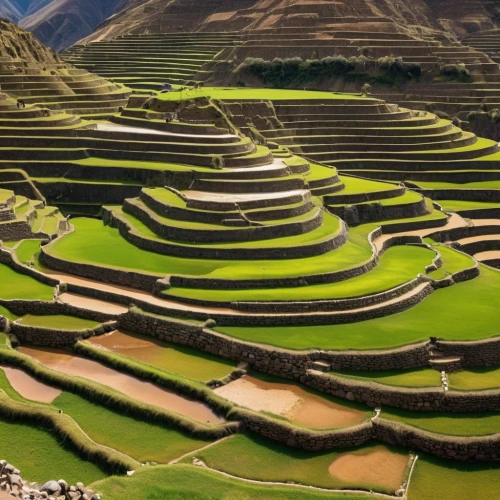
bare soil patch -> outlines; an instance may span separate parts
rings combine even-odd
[[[23,347],[18,349],[47,367],[69,375],[81,377],[103,384],[125,394],[134,399],[185,415],[202,422],[213,424],[220,423],[224,420],[214,414],[208,406],[181,396],[152,384],[104,366],[97,362],[75,356],[68,352],[57,349],[38,349]]]
[[[246,376],[221,388],[214,390],[217,394],[235,403],[257,411],[263,411],[282,416],[297,424],[320,429],[324,429],[354,425],[363,421],[367,417],[364,412],[334,403],[306,391],[299,387],[292,384],[272,383],[257,379],[250,376]]]
[[[32,377],[19,369],[6,366],[0,364],[0,368],[4,371],[9,382],[14,389],[16,391],[23,397],[30,400],[45,403],[52,403],[62,392],[62,391],[42,383]]]
[[[408,463],[408,456],[391,452],[383,446],[381,446],[366,454],[347,453],[334,460],[329,468],[329,473],[342,481],[353,483],[373,484],[373,486],[389,488],[394,492],[401,486]]]

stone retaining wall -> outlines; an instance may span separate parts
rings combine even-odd
[[[500,435],[462,437],[442,435],[411,427],[407,425],[380,418],[372,420],[372,432],[375,439],[389,444],[402,446],[406,448],[420,450],[442,458],[464,461],[472,460],[477,461],[500,461]]]
[[[331,374],[327,374],[314,370],[308,370],[306,377],[301,381],[321,392],[344,398],[353,401],[361,402],[373,407],[388,405],[394,407],[415,411],[455,412],[453,413],[496,411],[500,410],[500,390],[490,390],[465,392],[450,390],[445,392],[441,386],[421,388],[407,388],[385,385],[375,382],[353,379]]]
[[[429,279],[420,274],[419,277],[400,286],[380,293],[346,299],[306,301],[254,302],[245,301],[237,302],[230,302],[210,301],[210,305],[214,307],[227,308],[231,308],[235,310],[265,314],[282,314],[288,312],[295,313],[299,312],[340,311],[346,311],[368,307],[383,303],[408,293]],[[207,306],[207,301],[183,297],[181,302],[191,304]],[[165,297],[176,301],[176,297],[165,293]]]
[[[119,229],[121,236],[134,245],[145,250],[167,255],[191,258],[241,260],[292,259],[320,255],[339,247],[347,242],[347,228],[342,222],[339,232],[328,239],[313,244],[294,247],[243,248],[204,247],[193,245],[184,245],[147,238],[138,233],[119,213],[109,213],[108,221],[111,226]]]
[[[226,358],[238,361],[245,361],[258,370],[289,379],[299,379],[304,377],[306,370],[311,368],[316,361],[323,361],[332,365],[335,369],[358,370],[371,370],[400,369],[426,366],[428,362],[428,349],[427,342],[390,350],[371,351],[293,351],[263,346],[235,339],[193,323],[178,321],[142,313],[136,310],[131,310],[120,317],[120,328],[125,329],[170,342],[188,346]]]
[[[94,321],[101,323],[118,319],[119,315],[100,312],[83,308],[62,302],[48,302],[37,300],[6,300],[0,299],[0,305],[6,308],[10,311],[18,316],[22,316],[27,314],[38,315],[64,315],[73,316]]]
[[[201,243],[254,241],[299,235],[311,232],[320,227],[323,221],[323,212],[319,210],[306,220],[295,222],[289,222],[285,220],[280,224],[265,226],[246,226],[238,228],[212,229],[205,229],[182,227],[167,224],[159,218],[157,214],[139,201],[128,199],[123,204],[124,211],[132,215],[142,222],[155,233],[161,237],[168,240],[184,241]],[[112,218],[112,213],[107,209],[108,217]],[[234,218],[240,218],[239,214]],[[232,217],[228,214],[227,218]]]
[[[437,349],[442,352],[447,356],[457,356],[462,358],[462,364],[465,368],[469,367],[488,366],[500,366],[500,336],[482,340],[466,342],[453,342],[442,340],[437,340],[436,345]]]
[[[153,290],[157,281],[162,277],[158,275],[151,275],[129,271],[109,268],[91,264],[85,264],[69,262],[50,255],[50,244],[45,247],[41,247],[40,259],[42,263],[46,264],[49,268],[67,273],[103,282],[112,283],[118,285],[128,286],[149,292]]]
[[[33,233],[30,225],[28,222],[20,220],[14,220],[16,221],[5,222],[0,225],[0,240],[7,241],[15,241],[23,239],[28,239],[32,237]]]
[[[267,416],[235,407],[230,413],[230,417],[241,421],[248,430],[272,440],[288,446],[309,451],[321,451],[335,449],[350,449],[361,445],[373,439],[389,444],[402,446],[407,449],[422,451],[443,458],[464,461],[500,461],[500,435],[462,437],[442,435],[415,428],[408,425],[378,417],[367,421],[355,426],[333,430],[314,430],[302,428]]]
[[[357,447],[365,443],[373,437],[373,432],[371,422],[367,422],[354,427],[328,431],[313,431],[294,426],[280,421],[262,416],[256,413],[236,409],[231,412],[232,418],[235,418],[242,422],[247,429],[260,435],[272,440],[286,445],[292,447],[310,451],[317,451]]]

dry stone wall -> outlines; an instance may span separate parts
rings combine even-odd
[[[494,390],[467,392],[456,391],[450,390],[446,391],[441,387],[410,388],[394,387],[374,382],[348,378],[331,374],[326,374],[313,370],[309,370],[306,376],[302,381],[307,385],[321,392],[330,394],[353,401],[361,402],[373,407],[388,405],[394,407],[415,411],[463,412],[494,411],[500,410],[500,390]]]

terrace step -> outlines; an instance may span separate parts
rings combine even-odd
[[[441,372],[442,371],[449,373],[462,370],[463,368],[462,362],[464,358],[456,356],[444,356],[442,357],[438,357],[429,360],[429,364],[432,368]]]

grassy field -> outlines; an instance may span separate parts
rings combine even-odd
[[[4,264],[0,264],[0,282],[3,286],[0,286],[0,298],[6,300],[22,299],[27,300],[38,300],[51,301],[53,297],[53,288],[47,285],[43,284],[28,276],[18,273],[8,266]]]
[[[483,202],[473,201],[451,200],[439,200],[438,203],[442,206],[444,210],[449,211],[474,210],[475,209],[500,208],[500,203]]]
[[[434,252],[420,247],[400,246],[391,248],[382,256],[377,267],[372,271],[350,280],[334,283],[291,288],[256,289],[244,290],[201,290],[174,288],[167,291],[169,296],[195,298],[207,301],[293,301],[348,298],[373,294],[394,288],[414,279],[420,273],[425,273],[425,267],[430,264],[435,256]]]
[[[496,368],[477,368],[448,374],[450,384],[450,388],[460,390],[477,390],[496,389],[500,387],[500,369]]]
[[[319,99],[336,100],[340,99],[351,100],[361,100],[366,98],[350,94],[336,94],[329,92],[315,91],[292,90],[261,88],[234,88],[212,87],[204,87],[197,90],[190,90],[182,92],[174,92],[159,94],[158,99],[166,101],[177,101],[181,99],[191,99],[201,97],[209,97],[213,99],[222,100],[289,100],[298,99],[302,100]]]
[[[191,465],[180,464],[171,466],[161,466],[146,468],[136,472],[132,477],[113,477],[93,484],[92,487],[103,494],[103,498],[111,500],[122,500],[127,497],[136,500],[198,500],[249,500],[254,499],[269,500],[364,500],[377,497],[360,494],[323,492],[306,489],[283,486],[257,485],[234,479],[228,478],[206,470]]]
[[[300,276],[348,268],[367,260],[372,254],[364,234],[358,231],[350,236],[349,243],[337,250],[315,257],[302,259],[282,260],[231,261],[227,260],[187,259],[167,256],[139,249],[122,238],[117,230],[104,225],[99,220],[80,218],[72,221],[76,231],[56,241],[49,250],[50,254],[72,262],[93,263],[121,269],[133,269],[163,277],[168,274],[203,276],[218,278],[248,278]],[[114,248],[115,252],[107,252],[107,248]]]
[[[31,262],[34,255],[38,252],[40,248],[40,244],[41,240],[24,240],[15,248],[15,252],[20,262],[27,264]]]
[[[498,463],[461,463],[453,461],[442,461],[426,455],[421,454],[416,466],[410,483],[408,500],[492,500],[500,497],[500,467]]]
[[[491,337],[498,334],[498,310],[496,306],[496,298],[500,292],[500,272],[482,266],[480,276],[473,280],[457,284],[449,288],[438,290],[414,307],[404,312],[382,318],[357,323],[328,326],[264,327],[217,327],[218,331],[240,339],[294,349],[320,348],[325,349],[378,349],[399,346],[425,340],[432,336],[438,336],[450,340],[474,340]]]
[[[167,463],[173,459],[204,446],[211,442],[190,437],[179,432],[150,422],[140,421],[126,415],[111,410],[83,399],[76,395],[64,392],[53,402],[53,406],[62,410],[73,417],[76,421],[93,440],[101,444],[114,448],[132,457],[141,462],[148,462]]]
[[[440,373],[436,370],[429,368],[421,368],[421,369],[402,371],[377,371],[361,372],[357,371],[347,372],[344,371],[336,373],[340,376],[364,381],[371,381],[386,385],[404,387],[437,387],[441,385]]]
[[[463,253],[457,251],[445,245],[433,244],[433,248],[441,254],[443,266],[428,275],[435,279],[441,279],[450,274],[453,274],[462,270],[474,267],[475,261],[472,257]]]
[[[94,321],[76,317],[75,316],[59,315],[44,315],[44,316],[28,314],[22,317],[21,324],[28,326],[47,328],[62,330],[80,330],[91,329],[99,325],[99,323]]]
[[[406,423],[412,426],[425,430],[441,434],[459,436],[489,435],[498,433],[500,426],[500,415],[496,413],[459,414],[447,413],[421,412],[416,412],[386,407],[383,411],[381,416],[386,419]]]
[[[287,447],[257,436],[238,434],[204,450],[197,452],[193,455],[202,460],[210,467],[240,477],[264,481],[293,482],[302,484],[334,489],[341,488],[355,488],[372,489],[379,492],[391,492],[382,484],[374,484],[363,480],[362,471],[354,482],[350,482],[340,479],[329,473],[329,466],[345,452],[341,451],[333,451],[313,453]],[[364,446],[356,450],[348,450],[356,454],[365,455],[382,446]],[[191,464],[191,457],[187,457],[182,462]],[[403,450],[402,454],[407,455]]]
[[[51,432],[43,428],[23,423],[0,420],[0,437],[2,458],[9,461],[21,470],[23,477],[31,481],[38,481],[42,483],[51,479],[58,479],[63,478],[70,483],[83,482],[87,484],[107,476],[95,465],[76,456],[72,450],[65,448]]]

